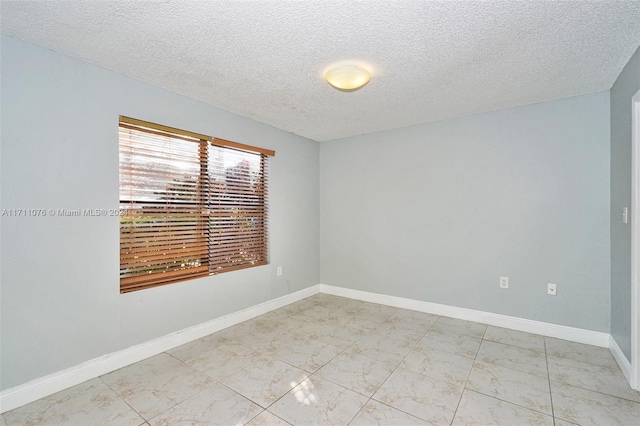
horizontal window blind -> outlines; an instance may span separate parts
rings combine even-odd
[[[249,266],[267,264],[267,224],[268,162],[265,154],[224,147],[217,145],[211,148],[209,159],[210,189],[210,254],[210,267],[213,272],[237,269]],[[221,144],[220,140],[214,139],[214,143]]]
[[[268,263],[267,219],[268,169],[268,155],[276,154],[271,151],[132,119],[120,117],[120,284],[122,293]]]

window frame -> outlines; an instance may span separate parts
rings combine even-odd
[[[276,155],[274,151],[128,117],[119,116],[119,125],[120,272],[120,292],[125,293],[222,273],[268,264],[268,209],[269,157]],[[178,141],[199,144],[196,164],[192,151],[188,164],[199,169],[192,180],[177,180],[173,169],[168,172],[147,167],[143,170],[137,162],[149,156],[151,164],[159,158],[168,163],[173,160],[174,151],[152,147],[152,155],[148,147],[153,145],[153,138],[168,138],[164,145]],[[224,182],[213,180],[213,168],[219,175],[226,169],[211,167],[209,160],[215,149],[223,149],[223,155],[240,158],[247,156],[260,160],[257,179],[248,186],[230,183],[228,176]],[[155,192],[151,201],[133,195],[136,190],[149,192],[150,184],[134,184],[146,172],[164,185],[164,190]],[[235,200],[235,210],[218,206],[212,201],[214,196]],[[240,215],[249,212],[259,216],[245,222],[253,225],[244,230],[239,229]],[[224,227],[217,226],[218,240],[212,230],[214,217],[226,222]],[[138,133],[124,142],[123,132]],[[220,255],[221,242],[226,243],[225,256]],[[146,150],[135,145],[141,141],[147,142]],[[194,259],[179,260],[188,254]],[[124,191],[130,191],[128,198],[123,196]],[[134,161],[136,149],[141,150]],[[220,237],[226,231],[224,242]]]

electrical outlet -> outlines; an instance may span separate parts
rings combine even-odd
[[[505,289],[509,288],[509,279],[510,278],[501,276],[499,280],[500,289],[501,288]]]
[[[282,271],[282,266],[278,266],[277,269],[277,276],[282,276],[283,272]]]
[[[557,291],[556,284],[552,283],[548,283],[547,288],[547,293],[550,295],[554,295],[554,297],[557,293]]]

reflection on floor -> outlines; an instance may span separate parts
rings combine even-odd
[[[316,295],[108,374],[3,414],[2,425],[61,424],[173,425],[178,424],[263,425],[457,425],[461,424],[498,425],[637,425],[640,418],[640,394],[629,387],[609,350],[480,324],[322,294]]]

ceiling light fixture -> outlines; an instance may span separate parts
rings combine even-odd
[[[350,92],[355,91],[363,87],[370,81],[371,75],[367,70],[357,65],[351,64],[341,64],[330,68],[325,74],[325,80],[335,88],[341,91]]]

